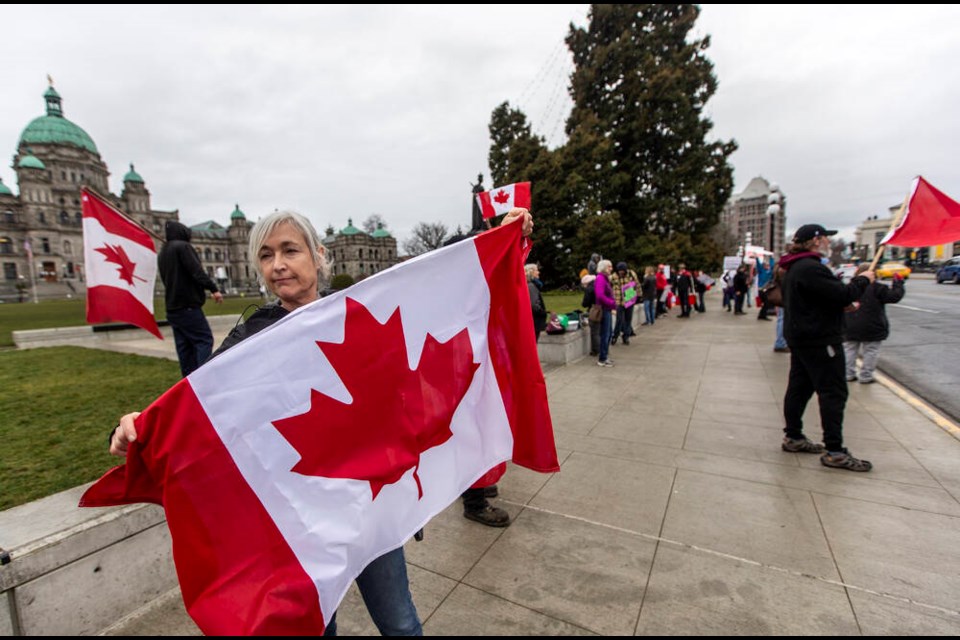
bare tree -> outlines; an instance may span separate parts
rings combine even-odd
[[[402,244],[403,248],[407,254],[413,256],[422,254],[437,248],[441,247],[448,236],[448,231],[445,225],[441,222],[429,223],[420,222],[414,227],[412,237],[406,240]]]
[[[387,227],[387,223],[380,214],[373,213],[364,220],[362,224],[362,228],[366,233],[371,234],[378,229],[378,224],[380,223],[385,230]]]

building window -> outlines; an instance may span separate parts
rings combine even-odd
[[[4,212],[4,217],[3,215],[4,222],[12,223],[15,222],[15,217],[13,211],[9,210],[8,210]]]
[[[70,177],[71,175],[71,182],[76,182],[76,176],[75,172],[71,172]]]
[[[206,261],[210,261],[212,256],[211,251],[209,248],[205,248],[207,249],[204,249],[204,258]]]
[[[14,254],[13,243],[10,237],[0,237],[0,254]]]
[[[62,210],[61,209],[60,216],[60,220],[61,224],[69,224],[69,216],[67,212]]]
[[[72,254],[72,248],[71,244],[69,240],[64,240],[63,243],[63,251],[65,256],[71,256]]]
[[[49,239],[45,237],[40,239],[42,244],[42,249],[43,253],[47,254],[51,253]]]
[[[221,260],[221,253],[219,249],[215,251],[215,261],[220,262]]]
[[[75,218],[76,224],[81,225],[82,225],[82,214],[80,211],[76,211],[78,212],[75,212]]]
[[[39,211],[41,212],[38,212],[38,219],[41,224],[45,224],[46,220],[45,219],[45,215],[43,211]]]
[[[17,269],[17,265],[14,263],[4,263],[4,276],[5,280],[18,280]]]
[[[362,248],[358,250],[358,259],[361,259],[362,261],[363,255],[363,250]]]

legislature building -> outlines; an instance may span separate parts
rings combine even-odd
[[[0,300],[18,299],[34,281],[41,298],[80,294],[84,289],[84,265],[80,188],[86,185],[154,234],[158,251],[164,239],[164,222],[179,219],[179,210],[165,211],[153,209],[145,181],[132,164],[123,178],[123,186],[119,196],[110,192],[108,181],[110,173],[94,141],[88,133],[65,117],[62,98],[51,84],[43,95],[46,113],[32,120],[23,131],[17,144],[12,167],[16,171],[18,195],[0,179],[0,262],[4,271],[0,283]],[[256,290],[256,277],[249,265],[247,243],[252,224],[236,204],[226,227],[213,220],[191,226],[195,246],[208,273],[226,290]],[[382,226],[370,235],[350,224],[338,233],[329,228],[325,244],[335,260],[335,272],[349,274],[357,279],[391,266],[398,261],[396,241]]]

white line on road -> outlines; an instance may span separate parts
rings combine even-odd
[[[934,314],[939,314],[942,312],[938,311],[930,310],[897,303],[894,308],[903,308]]]

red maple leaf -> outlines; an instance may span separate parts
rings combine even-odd
[[[128,282],[132,287],[134,278],[143,282],[147,280],[135,275],[135,268],[136,264],[131,261],[121,245],[110,246],[108,243],[101,247],[94,250],[104,255],[107,262],[118,264],[118,271],[120,278]]]
[[[501,189],[493,198],[498,204],[502,205],[510,200],[510,194],[507,192]]]
[[[428,333],[417,369],[409,368],[399,308],[381,325],[360,302],[347,298],[344,343],[316,342],[350,392],[352,402],[347,404],[311,389],[311,408],[305,413],[275,421],[273,425],[302,456],[292,470],[300,474],[370,481],[373,500],[385,485],[395,483],[412,467],[420,498],[423,492],[417,470],[421,453],[445,442],[451,437],[450,423],[479,366],[475,362],[467,328],[443,344]]]

